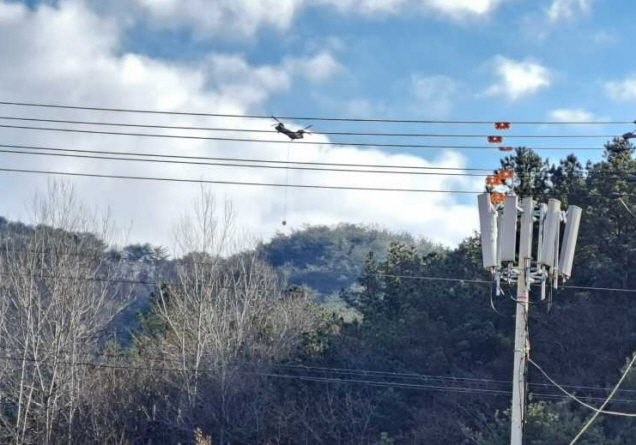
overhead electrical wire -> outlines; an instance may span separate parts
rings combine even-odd
[[[410,380],[431,381],[429,380],[440,381],[475,383],[498,384],[510,385],[510,381],[492,379],[474,378],[424,374],[376,371],[361,369],[335,368],[285,364],[279,363],[257,362],[235,362],[233,367],[262,366],[284,369],[288,372],[295,371],[304,371],[318,373],[326,373],[352,375],[360,377],[387,378],[396,378]],[[60,358],[67,359],[70,354],[76,357],[84,357],[118,359],[127,359],[132,358],[148,362],[183,363],[183,359],[191,359],[193,355],[178,354],[176,358],[144,356],[137,353],[133,356],[125,352],[117,353],[94,354],[60,350],[52,352],[38,348],[36,353],[43,357],[41,361]],[[23,354],[30,351],[23,348],[4,346],[0,350]],[[601,390],[606,390],[600,387],[593,387],[590,389]],[[552,386],[547,384],[539,384],[539,386]]]
[[[464,168],[458,167],[425,167],[397,165],[388,165],[345,163],[311,162],[262,159],[255,159],[197,156],[120,151],[71,149],[15,144],[0,144],[0,153],[62,157],[109,160],[118,161],[145,162],[239,168],[283,169],[288,170],[333,172],[412,175],[431,176],[488,177],[495,169]],[[601,176],[614,177],[619,177],[619,174],[608,173]],[[200,160],[204,161],[211,160],[221,162],[195,162]],[[20,150],[6,150],[2,148],[15,148]],[[331,168],[333,167],[354,167],[352,168]],[[391,168],[399,170],[382,170]],[[468,172],[483,172],[481,173],[466,173]],[[133,158],[128,156],[135,156],[139,158]]]
[[[604,291],[622,293],[636,293],[636,289],[611,288],[607,287],[582,286],[573,285],[566,285],[561,287],[565,289],[579,290],[600,291]]]
[[[363,384],[371,386],[410,389],[414,389],[471,394],[484,394],[509,396],[512,391],[499,389],[458,386],[409,383],[383,380],[374,380],[326,377],[311,375],[285,374],[271,372],[234,370],[239,374],[260,376],[264,377],[290,379],[326,383],[349,384]],[[83,367],[94,369],[120,370],[125,371],[170,372],[178,373],[185,372],[194,372],[196,368],[176,367],[142,366],[126,364],[107,363],[96,361],[69,361],[68,358],[55,360],[58,365],[76,368]],[[0,355],[0,360],[11,361],[21,363],[44,363],[48,360],[22,356]],[[561,399],[564,397],[557,394],[533,393],[533,396],[543,398]],[[218,371],[212,368],[198,367],[196,370],[198,374],[205,374]],[[616,399],[615,402],[630,403],[635,403],[636,399]],[[588,400],[603,400],[602,398],[591,396],[582,397]]]
[[[411,383],[378,381],[355,379],[343,379],[323,377],[259,372],[236,370],[238,374],[254,375],[275,378],[286,378],[318,382],[352,384],[364,384],[372,386],[389,387],[411,389],[438,390],[450,392],[488,394],[505,395],[509,395],[510,391],[497,390],[493,389],[484,389],[468,387],[455,387],[439,385],[427,385]],[[122,365],[109,363],[85,361],[79,362],[75,362],[59,360],[57,365],[63,365],[71,367],[85,367],[93,369],[106,369],[130,371],[165,372],[192,372],[195,368],[176,368]],[[19,362],[25,362],[42,363],[42,360],[25,357],[9,356],[0,356],[0,360]],[[216,371],[215,369],[197,368],[197,373],[202,374],[210,373]]]
[[[102,156],[86,154],[77,154],[61,153],[58,151],[66,151],[61,149],[53,153],[40,151],[36,152],[0,149],[0,153],[16,154],[23,155],[47,156],[73,158],[78,159],[93,159],[134,162],[149,162],[153,163],[178,164],[205,166],[213,166],[237,168],[283,169],[287,171],[291,170],[306,171],[331,172],[360,173],[413,175],[436,176],[484,177],[490,176],[487,174],[442,172],[420,171],[373,170],[365,169],[341,169],[314,167],[304,167],[285,165],[261,165],[234,163],[224,163],[202,162],[168,159],[127,158],[119,156],[113,156],[118,153],[110,152],[113,155],[106,156]],[[145,156],[142,152],[136,156]],[[76,153],[82,150],[72,150]],[[288,186],[287,182],[284,186]],[[289,161],[282,161],[286,163]]]
[[[252,366],[263,366],[291,371],[302,371],[318,373],[326,373],[364,377],[371,377],[389,382],[396,381],[391,379],[397,379],[423,381],[431,381],[457,383],[490,384],[510,386],[511,382],[507,380],[482,378],[463,377],[448,375],[441,375],[423,374],[411,372],[404,372],[382,371],[352,368],[321,367],[306,365],[295,365],[280,363],[258,362],[236,362],[233,366],[247,367]],[[38,348],[37,353],[46,359],[57,358],[67,359],[70,354],[79,357],[118,359],[133,359],[151,362],[183,363],[183,358],[192,358],[192,355],[179,354],[179,357],[172,358],[164,357],[154,357],[150,355],[141,355],[137,352],[133,355],[125,351],[118,353],[103,353],[99,352],[93,353],[82,353],[75,351],[60,350],[54,351]],[[573,385],[560,385],[566,388],[608,392],[610,388],[594,386]],[[0,346],[0,350],[7,352],[23,354],[29,350],[22,348],[7,346]],[[532,382],[528,385],[535,387],[547,387],[552,388],[553,384]],[[634,394],[636,390],[624,389],[620,392]]]
[[[506,121],[514,125],[630,125],[634,121],[543,121],[539,120],[513,121],[504,119],[496,120],[433,120],[409,119],[363,118],[351,118],[277,115],[276,118],[290,120],[348,122],[400,123],[413,124],[446,124],[491,125],[497,121]],[[171,115],[233,118],[256,119],[272,119],[272,115],[259,115],[215,113],[159,110],[124,108],[114,108],[57,104],[15,101],[0,101],[0,105],[40,108],[111,112],[124,113]]]
[[[510,391],[480,388],[442,385],[429,385],[391,381],[386,381],[354,379],[345,379],[293,374],[283,374],[236,370],[235,372],[242,374],[250,374],[271,377],[290,378],[322,382],[349,383],[357,383],[373,385],[408,388],[423,389],[439,389],[457,392],[469,392],[500,394],[510,394]],[[55,358],[58,365],[65,365],[71,367],[87,367],[95,369],[110,369],[140,371],[159,372],[192,372],[196,368],[176,367],[169,367],[126,365],[96,361],[69,361],[67,357],[62,358],[57,356],[52,356],[46,359],[38,359],[31,357],[22,357],[6,355],[0,355],[0,360],[19,362],[23,362],[44,363],[51,360],[51,358]],[[197,367],[196,371],[201,374],[215,372],[216,369],[201,367]]]
[[[91,173],[50,171],[46,170],[16,169],[10,168],[0,168],[0,172],[63,176],[100,178],[105,179],[117,179],[143,181],[183,183],[213,184],[228,185],[271,187],[283,187],[313,189],[317,189],[363,191],[386,192],[423,193],[468,194],[478,194],[483,192],[478,191],[464,190],[444,190],[405,188],[358,187],[349,186],[297,184],[270,183],[264,182],[251,182],[195,179],[139,176],[127,175],[115,175]]]
[[[148,124],[117,122],[90,121],[10,116],[0,116],[0,120],[25,121],[29,122],[52,123],[70,124],[74,125],[107,126],[118,127],[194,131],[222,132],[274,134],[280,133],[276,130],[247,128],[232,128],[197,126],[187,126]],[[313,130],[312,132],[324,135],[337,136],[364,136],[387,137],[406,137],[429,138],[478,138],[485,139],[493,134],[464,134],[442,133],[406,133],[384,132],[359,132],[349,131],[345,132],[323,131],[319,131]],[[617,135],[561,134],[553,135],[542,134],[538,135],[518,135],[505,133],[505,139],[513,138],[562,139],[572,138],[579,139],[609,139],[619,136]]]
[[[607,398],[600,407],[582,428],[576,436],[572,440],[569,445],[574,445],[585,432],[588,429],[598,416],[600,414],[605,412],[603,411],[605,408],[613,398],[620,386],[626,378],[635,362],[636,362],[636,355],[633,355],[632,359],[627,367],[621,376],[619,380]],[[636,415],[628,416],[624,413],[622,413],[623,416],[630,417],[636,417]]]
[[[493,174],[479,173],[460,173],[444,171],[408,171],[367,169],[357,168],[334,168],[306,167],[289,165],[291,161],[281,161],[284,165],[259,165],[240,163],[216,162],[202,162],[168,159],[156,159],[162,155],[138,153],[137,158],[117,156],[118,152],[101,152],[107,155],[75,154],[79,152],[89,152],[91,151],[79,150],[53,149],[41,149],[45,150],[56,150],[56,152],[34,151],[23,151],[2,149],[5,145],[0,144],[0,153],[23,155],[63,157],[67,158],[120,161],[127,162],[144,162],[180,165],[205,166],[236,168],[245,168],[268,169],[323,172],[338,173],[394,174],[412,176],[434,176],[457,177],[488,177]],[[620,178],[617,174],[598,175],[599,176],[614,178]],[[287,182],[281,186],[289,187]],[[150,160],[145,156],[151,156]]]
[[[279,144],[292,143],[296,145],[344,146],[364,147],[400,148],[423,149],[434,149],[438,150],[442,149],[465,150],[497,150],[498,145],[463,145],[419,144],[386,143],[374,142],[318,142],[302,140],[298,141],[263,139],[238,138],[207,136],[184,135],[149,133],[142,133],[122,132],[69,128],[26,126],[0,124],[0,128],[5,128],[25,130],[45,131],[75,133],[153,138],[218,141],[248,143],[271,144]],[[599,147],[527,147],[533,150],[599,150]]]
[[[375,273],[371,274],[362,272],[359,274],[325,271],[324,274],[332,273],[342,276],[349,276],[361,278],[370,277],[374,277],[400,279],[424,281],[441,282],[464,284],[472,284],[491,285],[495,283],[490,280],[462,278],[454,277],[444,277],[409,275],[404,275]],[[94,281],[117,282],[132,284],[144,284],[148,285],[165,284],[173,284],[178,285],[181,283],[172,283],[159,278],[153,281],[145,280],[104,278],[51,276],[41,276],[45,278],[51,278],[66,279],[82,281]],[[562,289],[602,291],[622,293],[620,292],[636,293],[636,289],[629,289],[598,287],[582,286],[561,286]],[[96,258],[84,254],[72,252],[61,252],[54,255],[67,256],[74,256],[88,258]],[[47,253],[41,251],[19,250],[12,250],[8,253],[30,253],[38,255],[43,255]],[[137,263],[135,260],[119,259],[109,261],[114,263],[123,262]],[[207,262],[192,262],[198,265],[214,265],[217,263]],[[107,260],[106,258],[100,258],[100,260]],[[610,305],[605,307],[614,307]],[[4,275],[1,271],[0,275]]]
[[[399,279],[448,282],[453,282],[461,284],[476,284],[491,285],[496,283],[492,280],[451,277],[441,277],[410,275],[406,275],[362,272],[358,274],[336,271],[324,271],[323,274],[330,274],[362,278],[367,277],[378,277]],[[45,255],[70,256],[74,256],[92,259],[101,255],[107,255],[109,252],[99,253],[93,256],[78,252],[47,252],[33,249],[29,250],[20,249],[16,250],[10,249],[4,249],[4,254],[11,253]],[[600,291],[605,292],[630,293],[636,293],[636,289],[632,289],[601,287],[590,286],[564,285],[560,289]],[[122,258],[113,260],[105,258],[100,258],[114,263],[125,262],[135,263],[139,261]],[[187,261],[197,265],[215,265],[218,263],[201,261]],[[139,284],[150,284],[140,280]]]
[[[65,276],[61,275],[33,274],[21,274],[2,272],[0,270],[0,276],[32,278],[57,279],[84,282],[98,282],[111,283],[134,284],[153,285],[164,284],[169,285],[182,286],[184,283],[173,282],[160,278],[153,280],[145,280],[118,278],[90,277],[82,276]],[[453,282],[480,284],[486,284],[490,282],[484,280],[472,279],[463,279],[442,277],[420,276],[409,276],[399,278],[407,278],[424,281]],[[381,274],[374,274],[375,276],[388,278],[395,277],[395,275]],[[276,287],[268,288],[258,288],[269,290],[285,290]],[[208,264],[206,263],[194,263],[197,264]],[[233,289],[236,287],[230,287]]]
[[[620,384],[624,381],[636,360],[636,355],[634,355],[630,363],[614,388],[608,397],[604,399],[604,403],[600,409],[586,403],[573,394],[565,390],[563,386],[559,384],[553,379],[535,362],[532,359],[528,358],[528,362],[538,369],[545,378],[570,399],[595,412],[593,419],[599,414],[603,414],[624,417],[628,417],[632,418],[636,417],[636,413],[628,413],[613,411],[607,411],[603,409],[619,389]]]
[[[358,274],[336,271],[330,272],[326,270],[325,274],[337,274],[341,276],[361,277],[366,277],[370,276],[399,279],[409,279],[427,281],[454,282],[461,284],[465,283],[491,285],[494,281],[479,279],[448,277],[422,276],[376,273],[371,274],[362,272]],[[103,256],[108,255],[108,251],[103,253],[96,252],[96,255],[90,255],[80,252],[49,252],[33,249],[6,249],[0,249],[0,254],[28,254],[43,255],[66,256],[72,256],[81,258],[106,260],[115,263],[123,262],[136,263],[139,261],[122,258],[111,260]],[[199,261],[193,261],[187,260],[185,263],[203,266],[208,265],[217,265],[219,262]],[[142,284],[150,284],[142,280],[138,282]],[[176,262],[181,260],[172,260]]]
[[[632,217],[636,218],[636,214],[632,211],[622,198],[623,197],[619,197],[618,199],[621,204],[622,204],[627,211]]]
[[[173,159],[205,160],[235,162],[243,162],[273,164],[294,165],[324,166],[333,167],[353,167],[383,169],[398,169],[432,171],[469,171],[493,173],[493,168],[474,168],[419,166],[409,165],[379,164],[357,163],[341,163],[298,161],[246,158],[197,156],[166,154],[123,151],[85,150],[15,144],[0,144],[0,147],[34,150],[41,150],[110,155],[151,157]]]
[[[451,282],[462,284],[472,284],[493,285],[495,282],[491,280],[454,277],[442,277],[394,274],[372,273],[361,272],[357,274],[337,271],[323,271],[322,274],[332,274],[342,276],[349,276],[358,278],[371,277],[391,278],[398,279],[428,281]],[[84,253],[76,252],[49,252],[33,249],[29,250],[19,249],[0,249],[0,253],[9,254],[13,253],[26,254],[46,255],[69,256],[74,256],[92,259],[101,255],[108,255],[108,251],[94,255],[88,255]],[[636,293],[636,289],[631,289],[603,287],[571,285],[562,285],[560,289],[597,291],[602,292],[631,293]],[[135,263],[139,261],[122,258],[113,260],[105,258],[100,258],[114,263],[125,262]],[[215,265],[218,263],[201,261],[187,261],[197,265]],[[140,284],[151,284],[147,282],[139,281]]]
[[[328,372],[368,376],[370,375],[383,377],[422,380],[447,380],[453,382],[470,382],[475,383],[498,384],[510,386],[511,382],[507,380],[478,378],[462,377],[424,374],[401,372],[377,371],[360,369],[338,368],[321,367],[297,365],[271,364],[270,366],[281,368],[314,370],[316,372]],[[567,388],[583,390],[602,391],[611,391],[607,388],[581,385],[561,385],[562,387]],[[538,387],[547,387],[552,388],[553,384],[529,382],[529,386]],[[620,391],[627,393],[636,393],[636,390],[629,390],[625,389]]]

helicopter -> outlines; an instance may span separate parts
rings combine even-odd
[[[285,125],[275,117],[273,115],[272,118],[278,123],[273,125],[278,133],[282,133],[289,137],[291,141],[292,140],[303,139],[305,134],[312,134],[306,130],[312,127],[312,124],[302,129],[297,130],[293,131],[285,127]]]

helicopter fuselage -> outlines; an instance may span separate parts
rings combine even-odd
[[[289,137],[291,140],[302,139],[303,139],[304,135],[304,131],[303,130],[293,131],[290,130],[283,125],[285,124],[280,123],[275,126],[275,128],[277,132],[282,133]]]

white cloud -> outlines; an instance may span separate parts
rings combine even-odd
[[[288,59],[285,64],[286,68],[292,72],[301,75],[310,81],[315,83],[319,83],[329,79],[344,71],[344,67],[334,58],[332,54],[326,51],[322,51],[314,56],[310,57]]]
[[[619,81],[610,81],[605,83],[605,88],[607,93],[610,98],[616,101],[631,101],[636,100],[636,74]]]
[[[339,10],[345,13],[354,13],[371,16],[403,14],[411,14],[414,10],[419,12],[426,11],[432,11],[453,19],[471,17],[483,16],[489,14],[497,8],[504,0],[318,0],[318,3],[326,4],[334,6]]]
[[[406,4],[410,3],[410,0],[319,0],[315,3],[332,6],[342,13],[352,14],[351,13],[369,16],[388,15],[398,14]]]
[[[571,19],[579,15],[591,12],[592,0],[554,0],[546,12],[548,19],[553,22]]]
[[[95,105],[108,107],[198,111],[208,113],[246,114],[262,107],[272,95],[290,89],[297,78],[312,76],[299,68],[294,59],[285,59],[278,65],[255,66],[236,55],[212,54],[197,63],[168,61],[121,51],[122,37],[118,22],[98,17],[77,1],[62,1],[59,7],[41,6],[32,11],[22,5],[0,2],[0,58],[9,69],[0,71],[0,96],[6,100]],[[282,189],[217,185],[214,190],[220,198],[226,197],[234,202],[240,225],[262,237],[273,234],[284,217],[290,222],[287,228],[296,228],[305,223],[328,223],[342,221],[381,224],[396,230],[405,230],[446,243],[455,243],[475,229],[477,220],[472,199],[466,204],[455,195],[295,189],[288,190],[288,216],[283,215],[285,195]],[[433,159],[339,146],[315,145],[291,145],[282,138],[280,144],[241,143],[41,132],[4,129],[3,142],[80,149],[284,160],[290,147],[292,160],[299,161],[465,167],[466,159],[452,153],[442,153]],[[199,193],[196,184],[138,182],[85,178],[77,179],[78,189],[85,200],[103,207],[110,206],[112,214],[121,224],[133,220],[132,240],[167,244],[170,227],[185,205]],[[101,161],[3,154],[3,167],[132,175],[254,182],[285,183],[286,170],[235,169],[209,166]],[[289,171],[289,183],[432,189],[479,189],[477,184],[462,177]],[[253,120],[150,115],[133,115],[10,108],[15,115],[173,125],[199,125],[271,130],[270,122]],[[44,186],[47,177],[0,174],[2,189],[13,191],[3,198],[3,214],[9,218],[25,217],[24,205],[35,190]],[[318,74],[313,80],[322,80],[333,73],[334,65],[327,56],[319,53],[306,58]],[[314,133],[312,141],[327,142],[326,137]],[[293,129],[306,123],[286,122]],[[261,138],[272,139],[280,135],[268,134]]]
[[[549,115],[551,120],[558,122],[592,122],[598,119],[593,113],[583,109],[577,108],[579,109],[557,109],[550,111]]]
[[[261,28],[266,27],[282,30],[288,29],[293,23],[298,13],[310,8],[331,7],[343,14],[349,14],[375,17],[431,11],[452,19],[463,19],[471,17],[479,17],[492,13],[504,0],[134,0],[146,17],[158,27],[173,29],[193,29],[200,38],[222,35],[227,38],[240,38],[252,36]]]
[[[452,107],[454,99],[458,91],[458,85],[456,81],[449,77],[441,75],[427,77],[415,75],[411,78],[413,92],[417,101],[418,106],[428,109],[433,115],[440,116],[448,114]]]
[[[134,0],[157,26],[172,29],[191,28],[197,32],[200,37],[220,34],[228,38],[239,38],[252,35],[261,27],[270,27],[281,30],[289,29],[297,9],[305,0],[156,0]]]
[[[398,119],[406,114],[419,119],[439,119],[447,117],[452,110],[456,100],[462,91],[463,84],[452,78],[444,75],[434,75],[412,74],[411,76],[397,81],[391,91],[390,100],[376,99],[364,97],[356,97],[347,99],[333,98],[316,95],[314,100],[330,108],[342,110],[342,115],[366,118],[371,117],[393,119]]]
[[[366,118],[370,116],[387,117],[393,115],[395,110],[393,108],[382,102],[370,100],[366,98],[355,98],[353,99],[347,100],[342,103],[336,103],[336,101],[330,101],[330,106],[336,106],[344,110],[343,114],[348,116],[362,118]]]
[[[323,82],[335,76],[344,69],[338,61],[328,52],[323,51],[313,56],[293,57],[286,58],[280,65],[254,67],[249,65],[243,57],[237,55],[213,54],[207,58],[206,75],[209,84],[218,91],[222,92],[223,96],[238,101],[246,107],[257,105],[273,94],[289,90],[295,78],[304,78],[314,83]]]
[[[423,2],[430,7],[435,9],[450,16],[457,17],[472,15],[475,16],[481,16],[489,14],[496,9],[503,0],[427,0]]]
[[[486,95],[502,95],[513,101],[517,100],[551,86],[553,78],[553,75],[549,69],[538,63],[527,59],[522,61],[518,61],[501,56],[497,56],[494,61],[495,73],[498,79],[486,92]]]

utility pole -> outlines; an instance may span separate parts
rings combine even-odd
[[[569,206],[567,212],[561,211],[561,202],[551,198],[547,204],[542,204],[535,208],[535,202],[532,197],[524,197],[519,208],[517,196],[512,193],[505,194],[493,192],[479,195],[478,199],[480,222],[483,266],[493,274],[499,297],[502,281],[512,285],[516,280],[517,290],[513,373],[510,445],[523,445],[523,428],[526,420],[527,364],[529,356],[528,325],[530,285],[541,284],[541,299],[545,298],[547,284],[551,285],[554,290],[558,288],[559,278],[563,282],[570,278],[582,210],[575,206]],[[533,226],[539,220],[537,250],[533,258]],[[561,225],[564,221],[563,240],[560,240]],[[517,252],[517,233],[519,233],[519,248]],[[492,184],[494,178],[488,178]]]
[[[522,210],[518,265],[516,309],[514,356],[514,364],[512,394],[511,427],[511,445],[522,445],[523,435],[523,428],[525,419],[527,362],[529,352],[528,331],[529,301],[529,277],[532,258],[531,258],[534,203],[532,198],[522,198]]]

